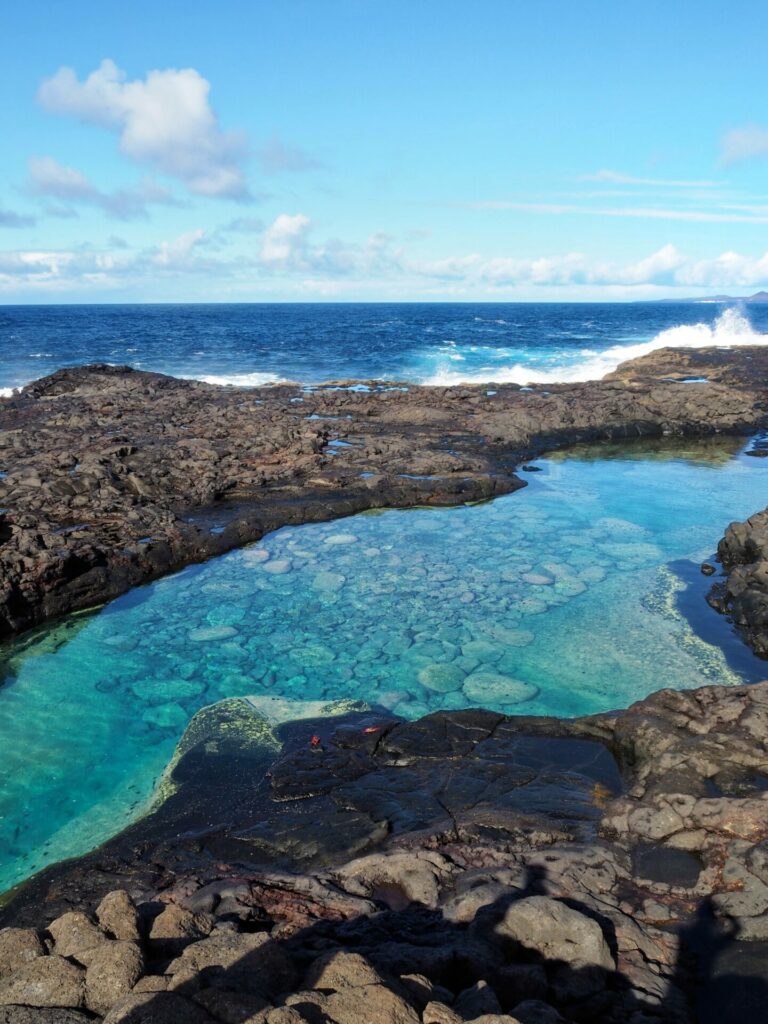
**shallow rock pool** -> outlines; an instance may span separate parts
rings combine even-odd
[[[280,720],[314,714],[321,703],[349,696],[413,719],[434,710],[480,705],[510,713],[574,716],[625,706],[657,689],[756,680],[766,672],[703,599],[709,584],[698,572],[730,520],[748,515],[768,502],[767,461],[746,456],[737,440],[597,446],[538,462],[525,490],[487,504],[451,509],[420,509],[359,515],[342,521],[280,530],[260,543],[128,594],[94,615],[73,619],[4,650],[4,682],[0,694],[0,892],[52,861],[84,852],[142,812],[191,715],[202,706],[230,696],[252,695],[257,706]]]

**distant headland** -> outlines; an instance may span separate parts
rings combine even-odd
[[[667,304],[674,303],[713,303],[717,302],[726,303],[736,303],[755,304],[768,303],[768,291],[762,290],[748,296],[736,296],[724,294],[706,297],[668,298],[654,301]]]

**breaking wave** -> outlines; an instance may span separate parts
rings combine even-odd
[[[755,332],[746,316],[735,307],[724,310],[712,326],[704,323],[672,327],[660,332],[650,340],[634,344],[612,346],[601,352],[584,349],[583,360],[538,368],[535,364],[515,363],[506,366],[486,367],[471,373],[445,368],[439,369],[421,382],[433,386],[446,386],[465,383],[514,383],[524,385],[530,383],[566,383],[600,379],[617,368],[621,363],[638,358],[658,349],[670,347],[681,348],[760,346],[768,344],[768,335]]]
[[[241,387],[256,387],[276,383],[287,379],[276,374],[261,372],[252,372],[250,373],[239,373],[222,375],[212,374],[193,375],[189,374],[180,375],[185,379],[194,379],[206,383],[217,385]]]

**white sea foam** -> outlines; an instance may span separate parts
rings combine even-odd
[[[256,372],[240,373],[224,375],[208,374],[183,375],[183,379],[194,379],[210,384],[240,387],[256,387],[279,382],[286,379],[272,373]]]
[[[0,397],[12,397],[16,389],[11,387],[6,387],[4,388],[0,388]]]
[[[680,348],[759,346],[768,345],[768,335],[756,333],[742,312],[734,308],[728,308],[720,315],[712,326],[707,324],[683,325],[664,330],[649,341],[626,345],[616,345],[598,353],[588,349],[581,354],[589,357],[575,363],[543,367],[520,363],[496,367],[485,367],[471,374],[449,369],[440,369],[422,382],[434,386],[446,386],[464,383],[515,383],[523,385],[530,383],[565,383],[599,379],[616,369],[622,362],[638,358],[658,349],[667,347]]]

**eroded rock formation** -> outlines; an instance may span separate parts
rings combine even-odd
[[[623,712],[573,720],[509,717],[482,711],[441,713],[408,723],[363,712],[272,727],[244,699],[200,712],[182,743],[165,802],[153,814],[87,857],[44,871],[1,911],[0,1004],[57,1006],[103,1014],[109,1023],[157,1020],[414,1024],[568,1021],[693,1021],[697,995],[721,1021],[755,1018],[726,1015],[724,999],[747,1012],[768,990],[768,685],[708,688],[691,692],[662,691]],[[739,985],[727,982],[729,963],[739,954]]]
[[[641,360],[624,368],[619,380],[529,388],[510,385],[432,388],[401,385],[279,386],[257,389],[226,388],[104,365],[62,370],[23,389],[19,395],[0,402],[0,637],[12,635],[55,616],[101,603],[139,583],[253,540],[282,525],[333,518],[372,507],[457,503],[507,493],[523,485],[513,471],[525,458],[576,441],[658,435],[749,431],[764,422],[766,373],[760,348],[750,363],[742,350],[733,354],[724,383],[689,384],[653,375]],[[690,361],[690,352],[674,357]]]

